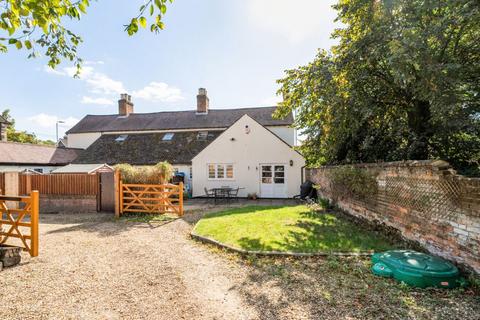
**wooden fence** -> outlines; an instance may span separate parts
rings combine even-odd
[[[179,215],[183,215],[183,182],[178,185],[170,184],[157,185],[137,184],[125,184],[119,181],[118,194],[118,199],[119,203],[117,212],[117,217],[124,213],[159,213],[157,214],[173,213]]]
[[[97,195],[99,191],[99,179],[97,175],[79,174],[56,174],[34,175],[25,175],[21,174],[19,177],[19,194],[27,194],[32,190],[38,190],[41,194],[50,195]]]
[[[5,196],[0,196],[0,244],[11,244],[12,238],[18,239],[14,244],[20,246],[33,257],[38,256],[39,237],[38,233],[39,215],[39,191],[33,191],[30,196],[17,197]],[[28,216],[29,219],[25,220]]]
[[[0,195],[4,194],[5,186],[5,174],[1,172],[0,173]]]

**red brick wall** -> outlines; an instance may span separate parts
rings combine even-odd
[[[430,252],[468,267],[480,274],[480,178],[467,178],[457,175],[445,161],[408,161],[377,164],[355,165],[362,170],[366,170],[376,177],[378,191],[369,198],[359,198],[354,196],[338,195],[332,190],[331,172],[337,167],[329,166],[307,170],[307,178],[313,181],[317,186],[320,195],[333,201],[342,209],[353,215],[362,217],[394,227],[401,231],[405,238],[419,242]]]
[[[86,196],[78,195],[40,195],[40,213],[55,213],[59,212],[64,213],[90,213],[97,212],[97,199],[95,195],[84,195]]]

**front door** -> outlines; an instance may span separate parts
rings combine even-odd
[[[260,184],[260,196],[264,198],[287,198],[286,185],[285,172],[286,166],[281,164],[260,164],[261,169]]]

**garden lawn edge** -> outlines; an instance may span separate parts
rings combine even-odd
[[[372,251],[348,252],[335,251],[327,252],[303,252],[281,251],[255,251],[247,250],[235,247],[218,241],[212,238],[207,237],[199,235],[193,231],[189,234],[192,238],[201,242],[215,245],[221,248],[234,252],[245,255],[272,256],[300,257],[330,256],[371,256],[376,252]]]

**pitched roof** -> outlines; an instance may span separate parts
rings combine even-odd
[[[201,140],[197,139],[198,132],[175,132],[171,140],[167,142],[163,140],[165,133],[153,133],[131,134],[127,136],[125,140],[120,142],[115,139],[126,135],[104,134],[98,139],[81,154],[74,162],[75,164],[106,163],[110,165],[124,163],[128,163],[134,165],[153,165],[161,161],[167,161],[172,164],[190,164],[193,157],[195,156],[216,138],[222,132],[218,131],[210,131],[206,140]]]
[[[28,144],[9,142],[0,142],[0,164],[24,164],[47,165],[66,165],[73,161],[81,151],[80,149],[66,148],[58,148],[51,146]]]
[[[272,115],[277,107],[262,107],[258,108],[228,109],[210,109],[208,114],[198,114],[194,111],[161,112],[155,113],[133,113],[126,117],[117,115],[87,115],[83,119],[67,132],[68,134],[75,133],[100,132],[129,131],[164,130],[193,129],[226,128],[230,126],[245,114],[247,114],[261,124],[267,126],[289,125],[293,123],[293,117],[291,114],[284,119],[273,119]]]
[[[114,170],[113,168],[105,164],[70,164],[65,166],[64,166],[54,170],[50,173],[54,174],[69,173],[69,174],[76,173],[82,173],[89,174],[94,173],[99,171],[106,172],[113,172]]]

